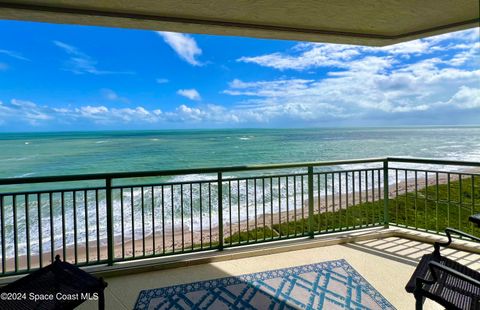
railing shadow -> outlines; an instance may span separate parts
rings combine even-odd
[[[345,244],[341,246],[357,250],[408,265],[416,267],[421,258],[425,254],[429,254],[433,252],[434,248],[432,244],[412,240],[399,237],[390,237],[382,239],[376,239]],[[480,263],[480,255],[478,254],[461,251],[453,249],[442,249],[442,255],[444,255],[454,259],[469,267],[480,270],[480,264],[476,266],[474,265]]]

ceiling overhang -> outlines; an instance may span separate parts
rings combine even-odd
[[[473,0],[339,0],[332,1],[310,0],[284,1],[272,0],[212,0],[190,1],[166,0],[159,1],[145,0],[128,1],[124,0],[68,0],[0,1],[0,19],[46,22],[52,23],[89,25],[192,33],[239,36],[274,39],[382,46],[430,36],[480,26],[479,0]]]

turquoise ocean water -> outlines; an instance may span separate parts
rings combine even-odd
[[[328,129],[280,129],[145,131],[49,133],[0,133],[0,178],[54,175],[172,169],[257,164],[334,160],[386,156],[405,156],[480,161],[480,127],[417,127],[415,128],[366,128]]]
[[[217,130],[140,131],[49,133],[0,133],[0,178],[12,178],[59,175],[211,167],[277,163],[335,160],[389,156],[406,156],[473,161],[480,161],[480,127],[415,127],[411,128],[353,128],[331,129],[251,129]],[[77,202],[80,207],[76,214],[78,223],[84,223],[86,216],[81,204],[90,210],[88,216],[88,232],[92,239],[96,236],[96,216],[92,200],[85,202],[79,197]],[[130,236],[133,229],[136,238],[141,236],[141,208],[126,208],[124,216],[126,223],[126,235]],[[68,244],[73,244],[73,231],[69,230],[62,236],[60,211],[54,209],[54,223],[55,247],[61,247],[64,236]],[[190,228],[190,209],[185,210],[185,228],[198,231],[200,217],[204,228],[209,226],[209,215],[201,214],[195,206],[192,211],[195,221]],[[49,214],[48,205],[45,201],[42,205],[42,214],[43,248],[46,252],[50,248]],[[17,212],[19,232],[20,254],[25,253],[25,206],[20,200]],[[180,211],[166,208],[164,226],[171,227],[173,217],[175,228],[180,226]],[[210,177],[202,175],[162,177],[161,182],[175,182],[189,180],[203,180]],[[101,201],[99,234],[103,243],[106,237],[105,204]],[[32,216],[30,231],[32,251],[38,250],[38,229]],[[13,213],[6,212],[6,240],[13,240]],[[66,227],[72,227],[73,210],[71,202],[66,204]],[[116,236],[121,232],[121,216],[117,211],[114,215]],[[147,210],[146,219],[147,235],[152,232],[151,211]],[[78,224],[78,243],[85,239],[86,227]],[[241,216],[232,221],[244,220],[247,206],[241,205]],[[240,195],[244,199],[245,187],[243,182],[239,193],[233,192],[232,196]],[[172,194],[178,200],[179,195],[166,191],[165,200],[169,202]],[[7,244],[7,256],[13,255],[13,244]],[[134,193],[135,205],[141,197],[138,188]],[[146,200],[153,194],[147,187],[144,193]],[[119,200],[114,200],[114,209],[119,210]],[[35,214],[35,204],[31,202],[31,214]],[[193,188],[193,197],[198,196],[198,188]],[[229,219],[229,213],[224,211],[224,222]],[[136,227],[128,226],[133,216]],[[212,222],[216,219],[216,210],[212,210]],[[253,197],[253,190],[252,185],[249,189],[249,197]],[[236,177],[237,173],[228,173],[227,177]],[[55,206],[59,207],[59,199],[57,195]],[[176,200],[173,208],[178,209],[179,204]],[[266,200],[275,199],[277,192]],[[8,210],[8,200],[4,205]],[[158,220],[156,225],[163,225]],[[127,192],[126,200],[130,199]],[[361,164],[354,167],[361,168]]]

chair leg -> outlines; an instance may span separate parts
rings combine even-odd
[[[104,281],[103,277],[100,277],[99,280],[101,284],[101,289],[99,293],[98,309],[101,310],[105,310],[105,289],[108,285],[109,284]]]
[[[416,295],[415,298],[415,309],[418,310],[422,310],[423,308],[423,296],[419,295]]]
[[[105,308],[105,300],[104,291],[102,291],[99,293],[98,308],[100,310],[104,310]]]

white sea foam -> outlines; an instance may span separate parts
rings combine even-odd
[[[190,193],[190,186],[183,186],[183,196],[179,185],[165,187],[162,191],[160,186],[151,187],[139,188],[124,191],[122,205],[120,194],[116,192],[113,200],[114,234],[116,241],[121,240],[122,233],[127,240],[133,238],[138,239],[153,234],[153,218],[155,218],[155,227],[157,235],[164,229],[166,233],[172,232],[172,224],[174,232],[180,232],[182,228],[181,212],[183,211],[183,228],[185,232],[199,232],[201,227],[205,229],[218,226],[217,193],[217,186],[216,182],[202,184],[193,184]],[[223,184],[223,217],[224,227],[264,214],[269,218],[272,213],[300,210],[307,200],[308,179],[305,174],[305,169],[291,169],[288,173],[305,175],[295,177],[280,178],[280,184],[275,176],[270,187],[270,179],[260,179],[247,181],[243,180]],[[327,174],[328,183],[325,190],[324,175],[320,174],[320,187],[317,189],[317,175],[314,180],[315,196],[323,197],[328,195],[351,192],[355,184],[356,191],[363,191],[375,188],[377,193],[384,177],[375,172],[372,180],[370,171],[366,177],[368,185],[365,181],[365,171],[360,180],[358,171],[354,176],[351,172],[347,174]],[[76,212],[77,226],[77,242],[81,247],[86,239],[85,221],[87,218],[89,242],[95,242],[97,237],[97,221],[95,199],[91,197],[88,200],[88,215],[85,215],[85,204],[79,195]],[[62,249],[64,237],[67,246],[74,244],[73,221],[74,216],[71,203],[66,208],[65,222],[67,229],[64,235],[62,229],[62,218],[58,211],[54,216],[53,245],[55,249]],[[105,199],[100,193],[98,210],[99,226],[98,236],[100,245],[106,244],[106,214]],[[42,251],[47,252],[51,249],[49,212],[45,212],[41,221],[42,233]],[[17,215],[18,228],[19,255],[25,254],[26,245],[22,246],[25,242],[25,213],[20,211]],[[170,181],[177,182],[215,180],[217,176],[198,174],[173,177]],[[39,252],[38,225],[30,225],[30,244],[32,255]],[[373,164],[341,165],[342,170],[373,168]],[[6,254],[9,258],[14,255],[13,244],[8,244]],[[13,222],[12,212],[4,214],[6,223]],[[152,194],[154,194],[154,215],[153,217],[151,204]],[[48,202],[46,198],[41,209],[48,210]],[[30,201],[31,214],[35,214],[33,210],[36,202]],[[14,237],[10,229],[6,234],[7,240]],[[202,186],[202,208],[200,211],[200,186]],[[389,183],[395,183],[395,175],[391,173]],[[236,174],[225,174],[226,179],[235,178]],[[403,181],[404,175],[400,173],[399,180]],[[345,181],[348,174],[348,190]],[[25,209],[20,203],[19,210]],[[413,177],[411,172],[406,178]],[[146,203],[142,209],[142,202]],[[189,201],[192,196],[192,205]],[[211,191],[211,197],[207,194]],[[132,228],[132,217],[134,224]],[[287,188],[289,193],[287,198]]]
[[[36,174],[33,172],[29,172],[31,173],[26,173],[18,175],[15,175],[14,178],[21,178],[30,176]]]
[[[238,136],[231,135],[232,140],[223,139],[221,133],[216,141],[224,141],[224,145],[216,144],[209,149],[200,147],[195,152],[175,153],[175,151],[156,154],[157,148],[138,152],[137,141],[141,141],[143,148],[146,138],[138,139],[132,138],[125,149],[118,149],[118,154],[127,154],[129,150],[133,150],[129,156],[130,170],[139,170],[135,163],[150,164],[154,166],[166,158],[165,170],[170,163],[186,162],[193,163],[197,157],[212,165],[220,160],[220,165],[240,165],[247,163],[310,161],[317,156],[316,149],[328,158],[335,158],[331,155],[348,153],[351,158],[382,156],[382,154],[393,154],[468,161],[480,161],[480,144],[476,134],[472,133],[469,141],[439,134],[428,143],[419,139],[398,139],[394,137],[388,142],[376,144],[378,149],[365,149],[366,141],[376,142],[375,138],[353,139],[343,144],[333,133],[330,137],[306,137],[304,143],[288,144],[289,135],[284,131],[284,136],[287,141],[268,151],[260,145],[258,154],[253,148],[248,153],[236,152],[223,161],[210,154],[224,152],[226,148],[240,148],[243,144],[241,140],[253,140],[248,143],[254,145],[258,140],[247,132],[243,132]],[[184,205],[184,229],[198,232],[201,227],[216,226],[218,221],[217,205],[217,174],[194,174],[162,178],[163,182],[181,182],[210,181],[211,201],[208,196],[208,183],[202,189],[202,209],[200,214],[199,184],[193,184],[191,194],[189,186],[183,186],[184,196],[180,195],[180,186],[174,186],[173,194],[166,186],[164,190],[164,197],[161,196],[161,187],[154,187],[155,213],[155,225],[158,232],[163,224],[169,233],[173,224],[175,230],[180,231],[182,222],[180,214],[182,198]],[[255,201],[257,205],[257,215],[263,214],[263,203],[266,204],[265,214],[281,211],[286,211],[287,200],[290,210],[296,201],[298,209],[302,202],[301,178],[297,177],[297,196],[293,197],[293,178],[290,176],[288,186],[285,178],[281,179],[279,194],[275,177],[272,194],[267,179],[263,188],[261,179],[257,179],[256,187],[249,180],[247,200],[247,186],[244,180],[240,181],[240,193],[236,188],[236,181],[232,181],[232,209],[230,214],[228,194],[230,190],[228,182],[224,182],[223,223],[234,223],[247,219],[247,212],[251,220],[255,212]],[[132,230],[135,238],[139,238],[143,235],[142,224],[147,236],[152,233],[152,211],[149,203],[152,193],[151,188],[145,187],[143,197],[146,202],[143,215],[146,222],[142,222],[142,193],[139,187],[133,189],[133,211],[130,204],[131,199],[129,190],[125,192],[123,208],[124,232],[126,238],[131,238]],[[85,217],[81,198],[77,203],[77,243],[84,242],[86,234],[84,224],[86,218],[88,222],[90,241],[96,239],[95,199],[89,201],[89,215]],[[315,192],[315,197],[348,192],[345,185],[345,174],[341,175],[343,187],[339,188],[339,177],[336,173],[333,179],[329,174],[326,191],[322,174],[320,190]],[[41,243],[44,253],[50,248],[50,223],[48,205],[44,202],[41,222],[43,238]],[[32,159],[32,155],[14,157],[8,152],[0,163],[9,168],[17,163],[20,169],[10,174],[20,178],[34,173],[23,173],[22,163],[13,162]],[[120,196],[113,198],[115,239],[117,242],[122,233],[122,221]],[[371,163],[315,168],[315,171],[324,171],[381,168],[383,163]],[[306,191],[308,179],[305,168],[274,171],[254,171],[254,175],[297,173],[303,174],[304,187],[303,200],[307,198]],[[38,228],[34,216],[35,204],[31,201],[30,225],[31,249],[38,249]],[[62,221],[60,212],[54,211],[54,248],[60,248],[62,244]],[[72,204],[66,207],[66,244],[74,243]],[[106,243],[106,216],[104,200],[100,199],[101,205],[99,209],[100,228],[99,235],[101,245]],[[429,166],[421,164],[390,163],[390,167],[429,168],[454,171],[466,169],[462,167]],[[68,147],[59,151],[51,148],[50,140],[41,150],[38,165],[48,165],[50,161],[42,162],[48,152],[68,155]],[[25,244],[25,223],[23,210],[20,205],[18,216],[18,238],[20,245]],[[371,181],[371,173],[368,174],[368,186],[362,178],[362,189],[378,188],[384,178],[375,171],[373,185]],[[358,171],[353,182],[353,174],[348,174],[349,185],[348,191],[352,191],[353,184],[359,190]],[[88,153],[93,141],[89,139],[82,143],[86,154],[93,157],[98,154]],[[181,139],[162,139],[172,145],[171,150],[177,150]],[[53,175],[63,173],[64,166],[60,165],[51,167]],[[6,212],[6,222],[9,228],[13,222],[12,216]],[[161,198],[165,199],[164,212],[164,223],[161,216]],[[246,175],[229,173],[223,176],[228,179]],[[389,183],[394,185],[395,179],[394,169],[389,176]],[[8,244],[7,256],[13,255],[13,244]],[[5,240],[13,240],[13,234],[7,230]],[[71,163],[81,169],[81,165],[86,163],[81,160]],[[27,137],[15,142],[15,146],[22,145]],[[110,136],[107,140],[101,140],[94,143],[103,143],[114,140]],[[35,148],[42,143],[34,139]],[[25,251],[25,246],[19,246],[19,251]],[[190,207],[190,193],[194,204]],[[268,142],[268,133],[262,139]],[[295,142],[302,137],[295,135]],[[59,150],[65,146],[58,143]],[[399,179],[403,179],[405,174],[400,174]],[[352,130],[352,136],[356,137],[356,132]],[[289,198],[285,196],[289,187]],[[406,178],[414,176],[410,172]],[[236,204],[240,197],[240,206]],[[158,144],[150,143],[156,148]],[[173,202],[173,213],[171,202],[173,196]],[[133,216],[134,229],[131,224]],[[160,140],[152,137],[152,141]],[[77,151],[78,147],[71,150]],[[151,155],[151,161],[147,162]]]
[[[172,178],[168,181],[173,183],[178,182],[184,182],[203,181],[216,180],[217,176],[216,175],[208,174],[189,174],[187,175],[179,175],[171,177]]]
[[[1,161],[23,161],[35,158],[36,157],[38,156],[35,153],[34,155],[24,156],[18,157],[6,158]]]

